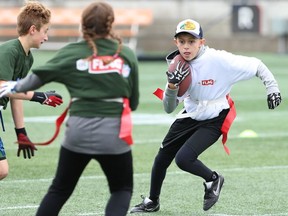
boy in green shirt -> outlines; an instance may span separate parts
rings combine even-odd
[[[48,41],[48,35],[47,35],[50,23],[51,12],[41,4],[35,1],[31,2],[28,2],[21,10],[17,18],[17,30],[19,37],[16,39],[10,40],[0,45],[0,58],[1,62],[0,73],[0,85],[10,80],[16,80],[24,78],[32,67],[33,61],[33,57],[30,48],[39,48],[43,42]],[[29,91],[24,93],[9,95],[6,97],[0,99],[0,111],[6,108],[10,99],[12,115],[19,145],[17,155],[19,157],[22,150],[24,158],[30,158],[34,155],[34,151],[37,150],[34,145],[23,145],[20,143],[29,140],[29,139],[25,130],[24,123],[23,104],[22,100],[28,100],[54,107],[62,103],[62,97],[53,91],[47,92],[37,92]],[[8,170],[9,168],[3,143],[0,137],[0,180],[4,178],[8,175]],[[3,131],[4,127],[2,122]]]

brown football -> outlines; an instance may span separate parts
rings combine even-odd
[[[189,69],[189,73],[179,85],[178,97],[179,97],[183,96],[188,89],[192,81],[191,68],[188,62],[179,54],[172,59],[172,60],[168,68],[169,71],[175,71],[178,63],[179,61],[181,62],[179,66],[181,67],[184,64],[187,64],[187,66]],[[186,65],[185,66],[186,69]]]

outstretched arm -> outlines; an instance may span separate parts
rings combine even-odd
[[[57,105],[61,105],[63,103],[61,95],[58,94],[54,91],[42,92],[36,92],[30,91],[38,88],[42,86],[42,84],[38,76],[34,74],[31,74],[19,81],[1,81],[0,84],[1,88],[0,93],[0,97],[7,96],[13,99],[29,100],[31,101],[38,102],[41,104],[56,107]],[[21,93],[21,92],[25,92],[26,93]]]
[[[7,96],[11,99],[29,100],[31,100],[31,99],[33,96],[34,92],[33,91],[29,91],[25,93],[8,94],[5,96]],[[0,80],[0,86],[2,86],[6,84],[8,82],[6,81]]]
[[[256,76],[260,78],[265,86],[266,87],[267,95],[267,101],[268,107],[269,109],[273,109],[280,105],[280,104],[282,100],[280,92],[277,81],[276,80],[271,72],[264,63],[260,62],[259,67],[258,65]]]

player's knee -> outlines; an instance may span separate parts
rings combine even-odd
[[[7,177],[9,171],[9,167],[6,159],[2,160],[0,160],[0,180],[5,179],[3,178]]]
[[[175,162],[176,164],[180,169],[185,171],[185,167],[187,166],[187,162],[188,162],[185,158],[181,157],[177,156],[179,157],[176,156],[175,158]]]
[[[180,169],[186,171],[190,170],[193,165],[193,164],[197,158],[197,156],[194,152],[194,151],[187,147],[183,147],[182,149],[178,151],[175,158],[175,162]]]
[[[8,169],[6,170],[2,170],[1,168],[0,173],[0,180],[1,180],[8,176]]]
[[[153,166],[153,168],[157,169],[157,168],[161,169],[165,169],[168,168],[174,158],[174,155],[171,155],[160,150],[155,158]]]

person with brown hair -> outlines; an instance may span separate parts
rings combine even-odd
[[[82,13],[81,24],[81,29],[84,40],[75,43],[71,43],[60,49],[55,56],[44,65],[33,69],[31,74],[24,79],[17,82],[11,81],[2,87],[2,96],[8,93],[23,92],[34,89],[53,81],[65,85],[71,97],[70,112],[64,139],[61,146],[58,165],[55,177],[37,212],[36,216],[53,216],[58,215],[62,207],[71,195],[84,169],[92,159],[98,161],[108,181],[110,196],[105,209],[105,216],[122,216],[127,214],[133,190],[133,166],[131,146],[133,142],[131,134],[132,125],[130,111],[136,110],[139,100],[138,61],[133,51],[122,43],[122,39],[113,33],[114,12],[112,7],[108,4],[103,2],[95,2],[87,6]]]
[[[34,1],[29,1],[22,7],[17,19],[17,29],[19,37],[18,38],[7,41],[0,45],[0,58],[1,62],[0,73],[0,84],[3,84],[10,80],[16,80],[24,78],[27,74],[32,66],[34,60],[30,48],[40,48],[41,44],[49,39],[47,34],[50,26],[51,11],[38,2]],[[45,92],[36,92],[28,91],[30,92],[15,94],[10,94],[0,99],[0,113],[1,115],[1,110],[5,110],[10,99],[11,110],[18,142],[18,148],[17,155],[19,158],[21,151],[25,159],[30,158],[34,156],[34,151],[37,150],[34,145],[24,145],[21,143],[29,140],[24,125],[24,113],[22,100],[28,100],[41,103],[40,104],[56,107],[55,106],[62,104],[61,96],[53,91]],[[0,180],[5,178],[8,174],[9,167],[3,143],[0,137]],[[0,115],[3,130],[5,131],[2,116]]]

